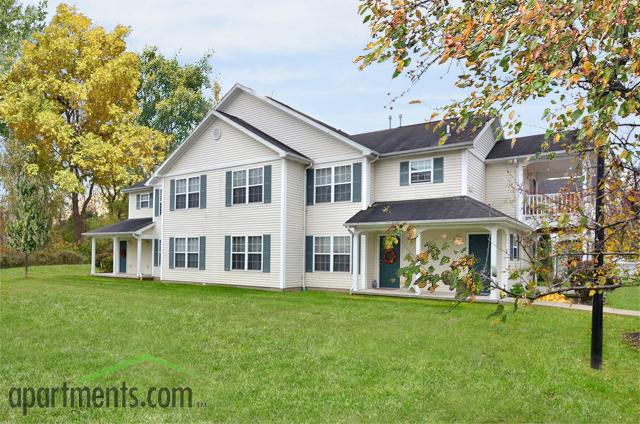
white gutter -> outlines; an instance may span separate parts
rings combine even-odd
[[[524,228],[528,230],[532,229],[529,225],[510,217],[494,217],[492,218],[478,218],[456,219],[424,220],[407,220],[387,221],[377,222],[355,223],[346,223],[342,225],[348,228],[351,227],[362,227],[389,226],[390,223],[394,222],[411,224],[432,225],[463,224],[467,223],[471,224],[480,223],[508,222],[517,227]]]
[[[422,153],[448,151],[459,150],[473,145],[473,141],[458,143],[449,145],[435,146],[423,148],[413,149],[406,150],[380,154],[379,157],[381,159],[400,156],[417,154],[418,153]]]

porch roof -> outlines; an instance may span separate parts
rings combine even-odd
[[[136,219],[128,219],[120,222],[83,233],[83,235],[90,236],[104,236],[122,234],[129,234],[140,233],[146,229],[151,227],[154,225],[153,218],[140,218]]]
[[[360,211],[345,222],[346,226],[354,226],[362,224],[386,224],[394,222],[453,221],[470,221],[507,220],[519,225],[525,225],[511,217],[479,201],[467,196],[448,197],[427,199],[418,199],[402,201],[376,202],[365,210]]]

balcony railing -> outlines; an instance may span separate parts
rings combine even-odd
[[[578,194],[574,192],[569,192],[565,193],[537,194],[530,194],[524,196],[523,214],[526,216],[534,216],[546,214],[553,215],[563,213],[568,213],[576,210],[579,205],[580,200]]]

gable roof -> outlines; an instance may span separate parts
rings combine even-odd
[[[440,121],[416,124],[353,135],[352,138],[362,144],[367,146],[383,155],[387,155],[439,148],[470,146],[476,137],[485,127],[491,118],[483,118],[480,125],[475,125],[471,122],[463,129],[457,132],[452,130],[444,144],[440,145],[439,140],[447,125],[454,127],[456,119],[445,119],[445,125],[435,128]]]
[[[206,129],[211,121],[215,118],[217,118],[237,129],[250,137],[275,151],[280,157],[292,159],[300,161],[304,163],[311,163],[310,159],[285,145],[242,120],[231,115],[215,109],[212,109],[209,113],[198,125],[192,132],[165,160],[153,173],[146,183],[151,182],[163,169],[174,162],[190,144],[194,142]]]
[[[507,215],[477,200],[467,196],[450,197],[383,202],[376,202],[365,210],[361,210],[349,219],[345,224],[386,224],[392,222],[414,222],[418,221],[457,220],[502,219],[515,220]]]
[[[143,191],[147,191],[153,189],[150,187],[145,185],[148,179],[144,179],[144,180],[138,182],[122,189],[122,192],[125,193]]]
[[[333,137],[366,155],[378,153],[368,147],[357,142],[348,134],[317,119],[311,117],[285,104],[270,97],[259,95],[253,90],[237,82],[223,97],[216,107],[217,111],[223,109],[226,103],[230,101],[240,91],[248,94],[308,124]]]
[[[501,159],[525,156],[531,156],[541,153],[562,152],[566,151],[562,144],[563,141],[570,141],[575,139],[575,133],[571,132],[558,143],[553,143],[546,138],[545,134],[541,134],[522,137],[517,138],[515,144],[511,145],[511,139],[504,139],[497,141],[485,159]],[[545,143],[550,143],[547,149],[542,148]]]
[[[285,151],[290,153],[295,154],[303,158],[311,160],[308,157],[283,143],[260,130],[238,117],[234,116],[222,111],[216,111],[219,113],[261,138],[275,146]]]

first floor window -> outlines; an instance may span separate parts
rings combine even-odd
[[[190,237],[188,238],[175,238],[174,247],[174,266],[177,268],[199,268],[199,237]]]
[[[255,270],[260,271],[262,268],[262,236],[232,236],[231,268],[234,270]]]
[[[314,242],[314,267],[315,271],[331,271],[331,237],[315,237]]]
[[[419,183],[427,182],[431,182],[432,178],[432,159],[427,159],[425,160],[416,160],[410,162],[410,178],[412,184]]]
[[[159,239],[155,239],[153,240],[154,244],[154,266],[157,266],[156,267],[161,265],[161,251],[162,253],[161,246],[161,240]]]
[[[351,243],[351,237],[347,236],[337,236],[333,238],[333,271],[338,272],[350,272]]]
[[[174,247],[175,250],[174,255],[174,266],[177,268],[184,268],[186,263],[186,238],[175,238]]]
[[[351,246],[351,236],[321,236],[319,237],[314,237],[314,271],[337,272],[350,272]]]
[[[515,260],[519,259],[520,241],[518,236],[514,234],[509,234],[510,250],[510,258],[511,260]]]

